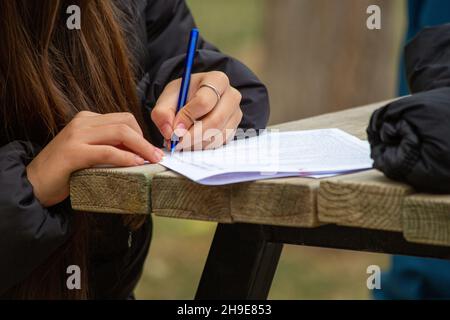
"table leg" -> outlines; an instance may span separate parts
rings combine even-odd
[[[271,285],[282,250],[283,244],[268,242],[264,226],[244,224],[218,224],[196,295],[196,299],[267,299]]]

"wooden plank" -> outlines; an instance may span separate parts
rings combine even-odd
[[[285,226],[312,227],[318,226],[316,196],[316,191],[319,185],[319,181],[311,179],[297,178],[284,178],[271,180],[261,181],[257,183],[246,183],[233,186],[231,208],[233,220],[241,222]]]
[[[152,183],[152,191],[151,198],[153,211],[156,215],[175,218],[192,219],[225,223],[231,223],[232,219],[230,209],[231,186],[206,186],[195,183],[176,173],[167,171],[155,176]]]
[[[412,188],[404,184],[392,181],[387,178],[380,172],[375,170],[364,172],[332,178],[321,181],[318,197],[318,215],[321,222],[333,223],[344,226],[351,226],[390,231],[402,231],[402,206],[405,196],[414,193]]]
[[[440,195],[416,194],[411,186],[389,180],[381,172],[373,171],[344,176],[323,180],[320,185],[318,196],[318,217],[320,222],[327,223],[334,223],[340,225],[390,231],[401,231],[406,239],[411,242],[434,245],[450,246],[450,195]]]
[[[404,235],[408,241],[428,244],[450,246],[450,195],[436,195],[418,194],[407,197],[404,202],[404,206],[402,212]]]
[[[97,168],[84,170],[74,173],[71,178],[70,185],[70,197],[72,208],[81,211],[112,213],[127,214],[149,214],[151,211],[151,202],[149,201],[151,186],[151,179],[155,174],[167,170],[159,165],[147,165],[144,166],[128,168]]]
[[[366,106],[351,109],[322,115],[296,121],[286,123],[271,127],[270,128],[278,129],[282,131],[309,130],[315,129],[338,128],[361,139],[367,140],[367,136],[366,129],[370,119],[371,114],[377,109],[387,104],[390,100],[388,101],[380,102]]]
[[[309,179],[292,178],[262,181],[255,183],[247,183],[224,186],[205,186],[197,184],[173,172],[164,172],[155,176],[152,183],[152,201],[153,213],[159,216],[218,222],[222,223],[241,222],[276,225],[300,226],[309,227],[317,226],[315,190],[319,182]]]

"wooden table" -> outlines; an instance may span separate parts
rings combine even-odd
[[[196,298],[266,298],[273,278],[284,243],[354,250],[450,259],[450,195],[419,194],[407,185],[389,180],[376,170],[319,180],[304,178],[286,178],[223,186],[202,186],[191,181],[158,165],[149,165],[135,168],[101,169],[90,169],[77,172],[71,179],[71,201],[74,209],[97,212],[131,214],[154,214],[159,216],[219,222],[197,292]],[[365,130],[372,112],[386,102],[328,114],[275,126],[283,131],[328,128],[339,128],[359,138],[366,139]]]

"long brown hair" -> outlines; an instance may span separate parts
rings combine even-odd
[[[87,110],[102,113],[132,111],[142,125],[143,123],[136,92],[133,62],[124,37],[123,25],[125,20],[121,13],[111,0],[9,0],[0,2],[0,131],[2,143],[14,140],[25,139],[45,146],[73,117],[78,111]],[[21,298],[90,298],[87,280],[89,231],[91,227],[88,214],[76,213],[74,226],[75,230],[70,240],[63,247],[59,249],[23,283],[12,289],[8,295]],[[75,260],[84,272],[82,290],[68,290],[65,286],[65,268]],[[66,25],[66,8],[71,5],[78,5],[81,9],[81,30],[69,30]],[[144,218],[132,216],[123,219],[124,224],[136,229],[142,225]]]

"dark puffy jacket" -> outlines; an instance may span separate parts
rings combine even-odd
[[[26,166],[43,146],[36,146],[26,141],[8,141],[2,136],[0,147],[0,295],[12,287],[22,282],[57,249],[64,244],[71,235],[73,213],[66,202],[52,208],[43,208],[34,196],[32,188],[26,176]],[[161,91],[168,82],[181,76],[183,67],[182,63],[190,29],[196,26],[184,0],[138,0],[134,1],[116,0],[117,6],[130,17],[131,24],[127,27],[128,39],[139,67],[138,73],[140,81],[137,85],[142,102],[144,116],[150,129],[152,142],[158,144],[162,142],[162,138],[151,122],[149,113]],[[129,233],[116,215],[104,215],[102,223],[108,225],[108,229],[101,242],[97,243],[90,258],[90,289],[94,294],[94,298],[105,298],[122,299],[127,298],[133,290],[139,278],[148,249],[151,236],[151,223],[150,218],[142,228],[132,234],[131,246],[128,245]],[[194,72],[217,70],[224,71],[229,77],[232,85],[242,92],[243,100],[241,105],[244,115],[240,128],[265,128],[269,113],[268,97],[266,89],[252,72],[238,61],[219,52],[215,47],[201,39],[195,65]]]

